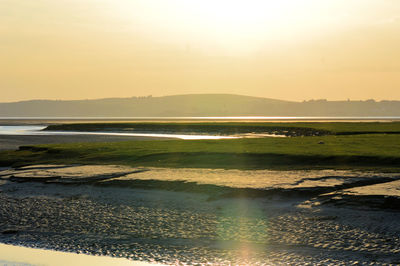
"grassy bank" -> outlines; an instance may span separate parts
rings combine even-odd
[[[9,151],[0,153],[0,165],[20,165],[46,163],[120,164],[136,166],[171,167],[194,167],[217,168],[250,169],[319,169],[323,168],[346,169],[397,170],[400,168],[400,135],[374,134],[364,134],[362,135],[333,135],[306,137],[246,139],[216,140],[193,140],[137,141],[106,143],[85,143],[50,145],[41,145],[30,147],[23,147],[16,151]]]
[[[197,133],[220,134],[269,133],[291,136],[310,136],[333,135],[377,134],[385,133],[388,134],[400,134],[400,122],[303,122],[209,122],[193,122],[189,123],[177,122],[147,122],[145,123],[92,123],[72,124],[50,125],[44,130],[67,131],[120,131],[143,132],[152,132],[156,131],[171,132],[179,132],[188,133],[193,132]]]

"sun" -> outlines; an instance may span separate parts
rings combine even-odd
[[[228,38],[229,41],[236,37],[238,39],[250,39],[259,37],[268,33],[276,29],[276,22],[283,23],[286,11],[284,3],[279,1],[257,0],[220,0],[186,1],[180,0],[180,6],[182,11],[189,15],[187,18],[190,22],[189,27],[195,25],[201,31],[207,31],[215,37],[219,37]]]

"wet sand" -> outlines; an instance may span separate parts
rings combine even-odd
[[[43,165],[12,169],[2,169],[0,184],[0,242],[42,248],[128,258],[133,260],[171,264],[179,263],[198,264],[212,263],[223,264],[279,265],[284,264],[294,265],[317,264],[348,265],[354,263],[366,265],[387,265],[400,263],[400,212],[395,208],[382,208],[378,206],[337,204],[327,200],[326,195],[331,193],[333,199],[339,193],[351,193],[356,198],[354,190],[370,195],[371,186],[379,186],[382,192],[375,196],[385,197],[385,186],[396,190],[399,186],[399,176],[395,174],[368,173],[345,171],[304,171],[282,172],[279,180],[279,171],[224,171],[223,179],[215,180],[222,170],[192,169],[133,168],[118,166],[65,166]],[[247,182],[255,178],[257,183]]]

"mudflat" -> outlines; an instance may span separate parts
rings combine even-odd
[[[170,264],[178,263],[197,264],[211,263],[224,264],[324,264],[347,265],[351,263],[388,265],[400,263],[400,213],[395,205],[385,206],[385,186],[391,189],[399,188],[400,175],[388,173],[324,170],[318,171],[221,170],[207,169],[136,168],[114,165],[105,166],[93,165],[36,165],[18,168],[8,168],[1,171],[0,241],[5,243],[97,255],[105,255],[143,261]],[[336,201],[339,193],[348,193],[349,189],[357,190],[361,196],[371,195],[369,186],[381,186],[380,194],[372,204],[365,203],[363,198],[355,194],[349,204]]]

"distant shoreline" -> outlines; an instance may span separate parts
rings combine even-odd
[[[44,116],[37,116],[17,117],[11,116],[9,117],[0,117],[0,120],[264,120],[268,121],[273,120],[273,121],[280,120],[306,120],[306,121],[310,120],[314,121],[315,120],[329,120],[327,121],[336,120],[400,120],[400,116],[164,116],[153,116],[135,117],[123,116],[119,117],[107,116],[101,116],[97,117],[87,116],[66,117],[62,116],[58,117]]]
[[[0,125],[45,125],[59,124],[82,123],[103,123],[107,122],[111,123],[132,122],[175,122],[180,123],[219,122],[278,122],[276,123],[285,122],[351,122],[395,122],[400,121],[400,117],[250,117],[244,116],[242,117],[0,117]]]

